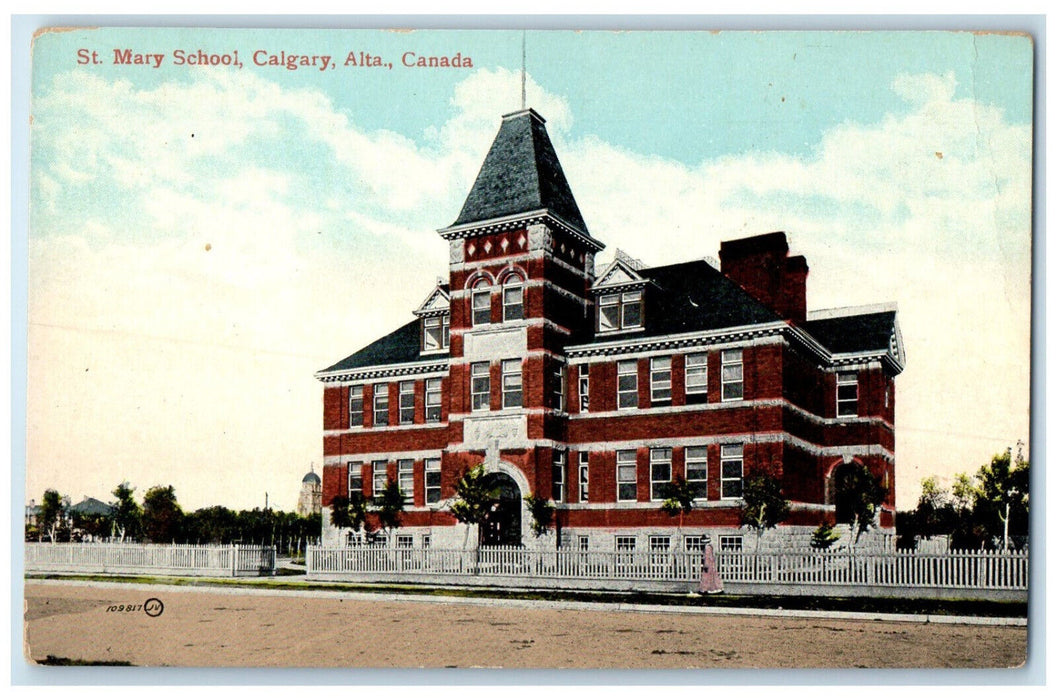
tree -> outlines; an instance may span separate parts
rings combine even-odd
[[[811,548],[819,550],[828,550],[834,543],[840,539],[841,535],[834,530],[834,525],[828,522],[822,522],[812,534],[811,543]]]
[[[349,497],[341,496],[335,497],[331,504],[330,520],[333,526],[340,529],[350,529],[356,533],[363,529],[368,536],[370,533],[367,527],[367,502],[361,492],[353,492]]]
[[[84,513],[73,511],[71,521],[73,529],[79,532],[80,536],[87,535],[96,540],[100,540],[109,536],[112,531],[112,515],[101,513]]]
[[[185,521],[185,535],[188,542],[211,544],[223,544],[233,542],[237,529],[237,513],[223,506],[212,506],[205,508],[199,509],[188,515]]]
[[[914,533],[907,533],[927,539],[937,536],[951,535],[957,529],[959,516],[954,499],[949,491],[940,486],[938,478],[934,476],[923,478],[921,483],[922,491],[916,507],[906,525],[911,525]]]
[[[374,503],[380,527],[388,533],[400,526],[407,498],[403,491],[396,482],[390,479],[381,494],[375,496]]]
[[[981,466],[976,475],[973,496],[973,510],[987,537],[991,542],[1000,541],[1003,550],[1009,549],[1011,534],[1026,539],[1028,519],[1029,465],[1018,446],[1018,453],[1014,459],[1009,449],[1003,454],[994,456],[988,465]]]
[[[887,494],[887,490],[883,485],[880,478],[872,474],[866,466],[856,461],[839,467],[834,477],[835,482],[834,489],[837,522],[850,524],[852,539],[850,544],[853,548],[861,536],[873,525],[878,508]]]
[[[741,524],[755,531],[757,538],[757,552],[764,532],[777,526],[789,513],[790,505],[783,495],[780,481],[769,474],[758,474],[748,478],[743,489],[741,515]]]
[[[184,516],[176,498],[174,487],[170,485],[165,487],[159,486],[154,486],[146,492],[143,503],[142,526],[143,534],[147,540],[154,543],[174,542],[181,534]]]
[[[682,476],[678,476],[668,485],[667,496],[661,506],[661,510],[670,517],[679,517],[678,531],[682,532],[683,520],[684,516],[691,513],[695,505],[695,489],[687,483]]]
[[[142,510],[133,498],[134,488],[126,481],[118,485],[111,493],[117,500],[110,504],[113,509],[112,523],[113,527],[113,534],[117,536],[122,543],[128,537],[133,538],[139,535],[142,514]]]
[[[46,533],[52,543],[57,542],[60,533],[64,528],[66,517],[66,507],[62,497],[55,489],[47,489],[44,494],[40,508],[40,514],[38,523],[41,532]]]
[[[486,519],[493,505],[498,501],[499,494],[498,487],[491,487],[487,486],[486,474],[483,463],[467,470],[456,484],[456,492],[457,498],[449,507],[450,512],[459,521],[469,526],[477,526],[478,548],[481,542],[482,534],[480,526]]]
[[[530,495],[523,498],[527,505],[530,513],[533,519],[531,527],[534,536],[538,538],[550,530],[554,515],[555,509],[554,505],[547,499],[543,497],[535,495]]]

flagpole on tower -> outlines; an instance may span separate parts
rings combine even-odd
[[[521,82],[521,106],[522,110],[526,109],[526,30],[523,29],[522,44],[522,59]]]

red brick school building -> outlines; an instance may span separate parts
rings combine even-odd
[[[791,256],[784,232],[722,242],[717,265],[702,259],[651,268],[618,251],[614,262],[597,271],[594,258],[605,245],[589,233],[539,114],[531,109],[506,115],[457,219],[438,233],[450,244],[448,283],[436,285],[403,326],[316,374],[324,384],[323,482],[324,545],[340,545],[356,539],[328,524],[329,503],[337,496],[359,491],[368,499],[393,479],[410,498],[402,522],[388,546],[462,547],[468,533],[447,510],[463,472],[482,463],[502,498],[482,533],[485,543],[553,547],[556,535],[564,545],[590,549],[695,547],[706,534],[720,548],[750,547],[755,540],[738,527],[743,481],[757,471],[777,476],[792,507],[786,522],[763,540],[772,543],[806,537],[821,521],[834,521],[831,484],[838,469],[858,461],[881,479],[888,491],[879,519],[882,534],[893,530],[895,481],[895,380],[905,362],[894,306],[806,311],[808,264],[802,255]],[[682,522],[659,509],[667,484],[681,475],[699,497]],[[540,540],[532,536],[525,495],[548,497],[556,505],[555,528]]]

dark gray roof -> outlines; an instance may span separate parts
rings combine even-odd
[[[375,341],[337,363],[321,371],[330,372],[355,369],[380,365],[401,364],[435,359],[442,360],[447,358],[447,353],[432,353],[422,356],[420,338],[421,322],[416,319]]]
[[[313,472],[315,471],[311,471],[305,475],[302,480],[302,484],[307,483],[320,484],[321,482],[320,477]]]
[[[95,498],[87,497],[84,500],[70,507],[70,512],[85,515],[109,515],[112,510],[111,506]]]
[[[641,338],[749,325],[781,320],[778,315],[751,296],[738,285],[702,259],[683,263],[637,270],[638,274],[650,281],[645,290],[644,329],[625,333],[627,338]],[[588,327],[573,342],[577,344],[622,337],[623,334],[608,334],[596,339],[594,327]]]
[[[809,333],[820,343],[833,353],[861,352],[888,349],[891,337],[895,327],[896,311],[891,311],[878,312],[832,318],[811,320],[805,322],[800,326]]]
[[[545,120],[531,109],[505,116],[505,117],[453,227],[525,212],[547,209],[568,223],[587,233],[586,227],[544,125]]]

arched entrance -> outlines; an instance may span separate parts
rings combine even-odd
[[[512,477],[502,472],[490,472],[484,478],[484,485],[489,489],[495,489],[498,493],[499,499],[481,525],[481,544],[488,546],[517,546],[521,545],[522,523],[522,500],[520,488]]]

